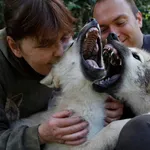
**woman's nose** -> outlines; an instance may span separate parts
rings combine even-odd
[[[55,51],[54,55],[55,57],[59,57],[63,56],[64,50],[62,44],[61,47],[60,45],[56,51]]]

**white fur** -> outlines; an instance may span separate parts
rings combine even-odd
[[[128,57],[126,59],[127,64],[125,72],[123,76],[123,81],[121,85],[121,87],[118,91],[116,95],[121,99],[123,98],[124,101],[128,101],[127,102],[132,108],[136,115],[140,115],[146,113],[150,111],[150,89],[149,84],[150,86],[149,80],[150,74],[149,77],[145,75],[146,73],[146,69],[149,69],[150,71],[150,54],[143,50],[140,50],[136,48],[130,48],[132,52],[136,53],[139,57],[140,57],[141,61],[137,60],[131,55]],[[140,78],[139,76],[140,74]]]
[[[76,42],[75,42],[73,46],[65,53],[63,59],[58,63],[54,66],[50,74],[40,82],[50,87],[57,87],[57,88],[61,85],[62,90],[62,94],[55,99],[55,103],[51,105],[51,99],[50,102],[50,107],[47,111],[42,113],[38,113],[26,119],[19,120],[18,122],[13,125],[13,126],[17,127],[23,124],[30,126],[36,125],[43,122],[49,118],[51,114],[55,112],[62,111],[60,110],[70,109],[74,110],[76,114],[74,115],[79,115],[89,122],[89,126],[90,130],[88,136],[88,140],[92,139],[103,127],[104,123],[104,102],[106,99],[106,95],[102,94],[101,95],[93,90],[92,87],[92,82],[88,81],[83,75],[80,66],[80,58],[78,46]],[[46,149],[50,149],[56,150],[60,149],[63,150],[70,149],[70,146],[63,145],[59,144],[49,144]]]
[[[54,104],[49,103],[50,107],[46,112],[39,113],[32,116],[26,119],[20,120],[13,125],[16,127],[25,124],[31,126],[36,125],[48,119],[50,115],[55,112],[60,111],[66,109],[72,109],[77,113],[74,115],[80,115],[88,121],[90,125],[90,131],[88,137],[88,141],[82,145],[74,147],[60,144],[46,144],[45,150],[107,150],[113,150],[115,146],[120,132],[122,128],[130,119],[124,120],[116,121],[107,126],[108,127],[103,128],[103,123],[105,114],[104,113],[104,101],[108,95],[104,94],[100,94],[93,91],[92,86],[92,82],[89,81],[83,76],[80,64],[79,46],[79,42],[75,42],[73,46],[67,51],[61,61],[54,66],[50,74],[46,78],[41,81],[41,83],[46,85],[50,87],[57,87],[61,86],[62,90],[61,96],[56,97]],[[146,53],[140,50],[139,52],[142,58],[143,56],[143,63],[142,63],[137,61],[132,57],[127,57],[128,65],[124,75],[123,82],[121,87],[116,94],[120,99],[125,98],[128,102],[133,108],[137,114],[142,114],[148,112],[150,107],[150,98],[149,94],[145,93],[144,87],[139,87],[137,71],[141,70],[141,75],[144,75],[144,68],[150,67],[146,62],[149,61],[150,56]],[[132,49],[135,51],[137,49]],[[144,62],[145,66],[143,67]]]

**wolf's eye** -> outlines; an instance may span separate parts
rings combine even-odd
[[[133,57],[138,60],[141,61],[140,57],[135,53],[132,53]]]

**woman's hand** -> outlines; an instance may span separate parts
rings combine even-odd
[[[41,144],[54,142],[59,143],[61,143],[71,145],[78,145],[83,143],[86,141],[86,137],[88,133],[88,123],[82,118],[78,116],[74,117],[75,116],[70,117],[73,113],[73,111],[66,110],[64,111],[53,114],[48,121],[40,125],[38,129],[39,133],[39,137],[41,142]]]
[[[109,96],[106,101],[105,107],[106,115],[105,122],[105,126],[112,122],[112,121],[119,120],[123,114],[123,111],[124,105],[120,103],[120,102],[113,98],[114,97]]]

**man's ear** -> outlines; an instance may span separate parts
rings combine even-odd
[[[22,57],[19,45],[14,41],[12,37],[8,36],[7,37],[7,42],[11,50],[15,56],[21,58]]]
[[[142,28],[143,23],[143,19],[142,14],[139,10],[136,15],[136,19],[140,28]]]

